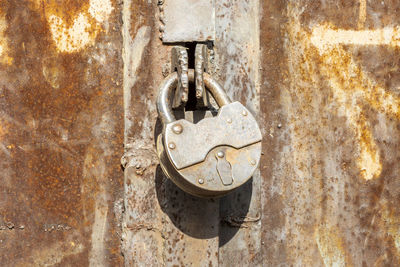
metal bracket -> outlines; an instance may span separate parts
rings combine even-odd
[[[176,46],[172,48],[171,55],[171,71],[174,72],[176,71],[178,75],[178,83],[177,88],[175,91],[174,99],[173,100],[172,107],[175,108],[179,107],[182,103],[186,103],[188,100],[189,83],[188,74],[188,54],[186,48],[181,46]]]

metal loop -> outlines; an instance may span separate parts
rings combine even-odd
[[[178,77],[176,71],[167,77],[163,82],[160,87],[157,102],[157,107],[158,113],[164,125],[172,122],[176,120],[171,108],[172,102],[172,98],[174,91],[177,87]],[[220,107],[231,103],[231,101],[222,87],[210,74],[204,73],[204,83],[209,92],[210,92],[219,106]],[[190,69],[188,73],[188,77],[190,82],[194,82],[194,70]]]

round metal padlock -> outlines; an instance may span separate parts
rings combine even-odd
[[[201,197],[216,197],[225,195],[243,184],[250,179],[257,168],[261,155],[261,133],[258,125],[252,114],[239,102],[231,102],[222,87],[208,74],[204,72],[204,84],[220,107],[217,116],[203,119],[195,124],[184,119],[176,120],[172,111],[171,104],[172,98],[177,85],[178,78],[176,73],[172,73],[164,81],[160,87],[157,103],[158,114],[163,124],[163,130],[157,141],[157,151],[163,171],[175,184],[188,193]],[[194,71],[189,69],[189,81],[194,82]]]

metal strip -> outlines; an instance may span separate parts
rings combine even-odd
[[[124,164],[126,164],[124,185],[125,191],[124,201],[125,205],[122,228],[122,250],[125,260],[125,266],[218,266],[218,216],[219,202],[214,200],[200,200],[185,193],[162,174],[154,147],[155,137],[160,132],[161,126],[157,121],[156,101],[158,87],[164,79],[162,72],[165,59],[170,57],[170,47],[162,45],[158,38],[158,32],[151,30],[155,16],[153,2],[143,1],[124,0],[123,14],[124,52],[124,71],[125,127],[125,151]],[[140,15],[136,15],[140,9]]]
[[[220,79],[224,81],[223,86],[233,100],[239,100],[257,116],[259,112],[259,45],[259,1],[255,0],[245,1],[234,1],[225,0],[216,2],[216,40],[215,47],[216,63],[219,70]],[[220,216],[221,224],[219,232],[220,239],[219,266],[258,266],[262,266],[261,243],[261,207],[260,198],[261,190],[260,186],[261,182],[260,172],[256,171],[252,180],[236,190],[231,194],[220,200]]]
[[[215,32],[215,17],[214,0],[166,0],[168,1],[159,0],[159,11],[161,39],[165,42],[169,43],[184,42],[197,42],[210,41],[214,40]]]

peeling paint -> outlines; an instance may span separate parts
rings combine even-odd
[[[368,180],[378,177],[382,170],[379,152],[373,138],[371,129],[363,114],[362,105],[370,105],[379,112],[383,112],[390,116],[399,117],[400,105],[400,99],[389,92],[385,88],[374,81],[354,61],[351,54],[344,49],[342,45],[346,44],[371,45],[388,45],[397,46],[399,43],[392,43],[393,36],[397,36],[400,32],[391,28],[380,30],[372,31],[347,31],[335,30],[325,27],[318,26],[312,30],[311,43],[317,47],[321,57],[321,70],[331,85],[337,101],[343,105],[350,124],[355,129],[360,148],[360,154],[357,161],[363,177]]]
[[[105,204],[107,203],[96,203],[94,223],[93,222],[91,241],[92,239],[92,245],[89,262],[90,266],[104,266],[105,264],[104,260],[105,248],[105,241],[107,226],[107,222],[108,208]],[[104,202],[106,201],[101,201]]]
[[[119,165],[119,158],[123,151],[123,124],[118,122],[123,120],[122,77],[122,38],[119,30],[121,8],[116,0],[99,1],[71,0],[49,1],[34,0],[30,1],[0,1],[0,44],[3,49],[0,59],[0,162],[1,173],[0,196],[0,228],[13,224],[13,230],[0,231],[0,261],[2,266],[121,266],[123,259],[120,252],[120,237],[118,231],[118,219],[113,212],[113,202],[121,197],[123,173]],[[7,56],[12,58],[12,64],[7,63]]]
[[[262,27],[263,40],[268,43],[264,46],[265,56],[263,67],[267,69],[263,73],[265,90],[261,92],[262,110],[266,117],[265,122],[272,133],[264,144],[266,157],[262,169],[267,175],[263,185],[264,200],[263,215],[264,259],[268,266],[390,266],[399,263],[398,242],[398,210],[396,206],[399,184],[398,143],[400,101],[398,91],[398,23],[395,10],[399,8],[398,3],[362,1],[360,15],[357,8],[361,1],[291,1],[284,2],[276,1],[269,5],[263,5],[266,13]]]
[[[96,37],[101,30],[101,26],[97,24],[105,23],[113,10],[110,0],[90,0],[88,11],[79,13],[73,21],[72,25],[68,25],[61,17],[55,15],[51,15],[48,17],[48,21],[53,38],[59,52],[64,52],[71,53],[80,51],[86,47],[94,44]]]
[[[325,24],[314,27],[312,31],[311,42],[319,49],[323,51],[340,44],[343,45],[385,45],[393,47],[400,47],[400,27],[386,27],[381,29],[371,30],[352,30],[336,29]]]
[[[102,23],[106,21],[108,19],[114,8],[113,8],[111,3],[110,0],[90,0],[89,3],[90,4],[89,9],[89,13],[97,22]]]
[[[367,0],[359,0],[359,13],[358,24],[358,28],[359,30],[364,28],[366,19],[367,7]]]
[[[131,94],[130,90],[134,85],[137,80],[137,70],[140,65],[145,47],[149,43],[150,39],[150,27],[146,26],[139,27],[137,34],[133,40],[130,36],[130,28],[127,24],[124,28],[124,76],[125,78],[123,83],[124,93],[125,124],[126,131],[132,127],[132,119],[130,107],[131,100]],[[130,11],[126,11],[124,14],[124,18],[128,19],[130,15]],[[129,134],[125,133],[125,138],[127,138]]]
[[[13,61],[13,57],[12,59],[8,54],[9,50],[8,46],[8,42],[7,38],[5,34],[5,31],[7,27],[7,23],[3,14],[0,11],[0,63],[2,64],[11,65]]]
[[[87,17],[83,14],[79,14],[73,23],[72,27],[67,27],[61,18],[54,15],[49,16],[49,21],[51,31],[58,50],[61,52],[68,52],[70,53],[80,51],[88,45],[94,45],[94,35],[89,33],[91,26]]]

